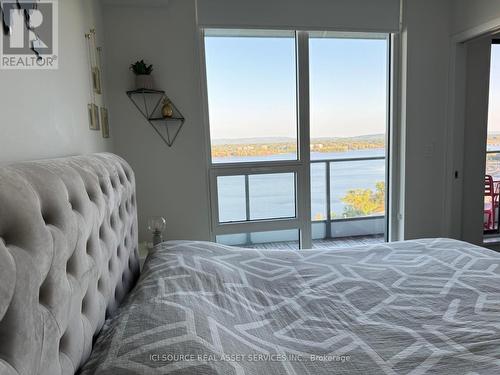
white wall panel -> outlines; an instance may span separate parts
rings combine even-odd
[[[250,27],[319,30],[377,31],[382,32],[395,32],[399,30],[400,14],[400,0],[275,0],[271,1],[261,0],[247,1],[243,0],[197,0],[199,25],[206,27]]]

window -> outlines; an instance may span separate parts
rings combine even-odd
[[[334,232],[338,237],[369,234],[381,236],[384,232],[386,197],[385,193],[386,177],[386,150],[388,98],[388,44],[386,35],[370,34],[343,34],[328,32],[309,32],[310,107],[311,179],[312,221],[325,223],[324,229],[312,238],[331,237]],[[372,219],[358,226],[360,218]]]
[[[329,240],[336,237],[374,235],[383,240],[385,229],[387,162],[386,142],[388,123],[388,35],[321,32],[207,29],[204,33],[206,76],[211,155],[210,172],[211,176],[212,226],[215,239],[222,243],[249,246],[281,242],[286,249],[295,241],[303,248],[311,248],[314,240]]]
[[[335,33],[311,33],[309,44],[311,122],[310,126],[311,142],[311,159],[315,160],[354,157],[384,157],[387,125],[387,39],[385,35],[367,34],[339,36]]]
[[[275,173],[273,174],[256,174],[240,176],[217,176],[218,206],[219,222],[223,223],[285,218],[292,218],[296,217],[296,208],[295,173]]]
[[[251,162],[273,160],[297,160],[297,129],[295,33],[288,31],[254,31],[206,30],[205,47],[210,126],[212,163]]]

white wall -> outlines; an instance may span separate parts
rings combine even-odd
[[[206,166],[207,154],[203,122],[199,50],[194,0],[170,0],[165,7],[127,6],[107,6],[105,11],[108,84],[111,96],[110,106],[112,119],[119,125],[114,131],[115,151],[129,160],[137,175],[141,238],[145,240],[149,236],[145,228],[147,217],[154,215],[166,215],[168,222],[167,236],[171,239],[209,239],[209,211],[208,182]],[[450,1],[408,0],[406,4],[405,49],[408,54],[404,70],[404,84],[407,88],[404,117],[406,158],[404,162],[406,193],[404,197],[405,213],[403,218],[405,238],[430,237],[443,235],[445,181],[446,109],[447,101],[450,22]],[[133,76],[128,70],[128,65],[141,57],[155,64],[155,79],[159,87],[166,90],[187,118],[186,124],[173,148],[167,148],[128,100],[124,92],[133,86]]]
[[[146,229],[147,217],[159,215],[167,218],[167,239],[197,239],[208,240],[210,227],[207,170],[207,159],[203,121],[198,39],[195,14],[195,1],[171,0],[165,7],[125,6],[105,6],[105,39],[107,63],[107,82],[110,92],[110,115],[116,124],[113,135],[115,152],[127,159],[136,172],[139,226],[141,240],[151,238]],[[133,75],[129,70],[129,65],[140,58],[154,64],[154,77],[157,87],[166,91],[169,96],[186,118],[185,125],[172,148],[167,147],[129,100],[125,93],[133,87]]]
[[[405,192],[404,199],[404,239],[443,236],[445,222],[444,213],[445,175],[452,172],[445,170],[446,125],[450,31],[450,2],[445,0],[409,0],[405,2],[404,12],[403,49],[407,54],[402,67],[403,75],[403,86],[406,86],[406,92],[404,96],[402,125],[405,133],[404,142],[405,155],[403,166]]]
[[[197,0],[198,14],[198,23],[205,27],[241,27],[246,28],[250,27],[296,29],[301,30],[369,31],[384,32],[395,32],[399,30],[400,16],[400,0],[271,0],[236,1],[232,0]]]
[[[468,30],[496,19],[500,18],[500,1],[492,0],[454,0],[452,14],[453,14],[452,23],[452,34],[454,34]]]
[[[44,70],[36,70],[0,71],[0,164],[21,160],[36,159],[110,150],[112,141],[102,139],[101,132],[89,130],[87,110],[90,82],[87,61],[87,50],[84,35],[91,27],[96,27],[99,35],[101,13],[95,0],[59,0],[59,70],[52,71]]]

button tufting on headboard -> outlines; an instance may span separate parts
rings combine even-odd
[[[114,313],[118,305],[135,282],[138,275],[137,242],[137,221],[135,207],[135,183],[133,171],[124,160],[113,154],[97,154],[67,158],[23,163],[0,168],[0,374],[29,375],[33,374],[46,375],[73,374],[89,355],[92,344],[105,319]]]

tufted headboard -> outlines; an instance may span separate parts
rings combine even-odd
[[[134,285],[139,272],[135,183],[133,171],[124,160],[114,154],[96,154],[92,155],[22,163],[0,168],[0,374],[43,375],[73,374],[90,355],[94,338],[100,330],[106,318],[114,312],[123,298]]]

